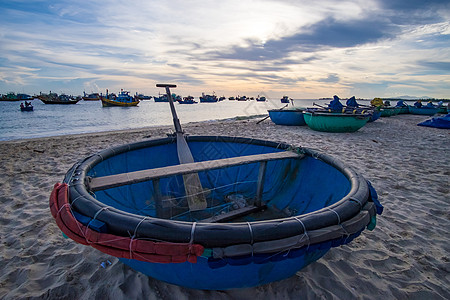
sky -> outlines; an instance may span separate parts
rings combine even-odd
[[[53,92],[77,95],[94,92],[117,92],[121,89],[152,95],[163,91],[155,87],[156,83],[177,84],[176,93],[198,96],[215,92],[218,96],[259,95],[275,98],[285,95],[295,99],[308,99],[334,96],[365,98],[411,96],[421,97],[450,98],[450,0],[363,0],[357,1],[335,0],[219,0],[202,1],[188,0],[159,1],[79,0],[45,1],[1,0],[0,5],[0,94],[10,92],[34,94]]]

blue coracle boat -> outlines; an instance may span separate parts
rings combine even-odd
[[[195,163],[179,164],[176,137],[171,137],[139,142],[107,149],[78,161],[67,173],[62,184],[56,184],[50,199],[50,208],[60,229],[73,240],[119,258],[122,262],[147,275],[166,282],[195,289],[222,290],[257,286],[293,276],[297,271],[320,258],[333,247],[349,243],[366,228],[374,229],[377,215],[382,213],[382,207],[370,183],[352,169],[336,159],[311,149],[294,147],[287,144],[246,138],[218,136],[187,136],[186,140],[194,158]],[[187,174],[198,173],[206,203],[206,209],[190,210],[185,187]]]
[[[278,125],[297,126],[307,125],[306,124],[303,115],[303,109],[300,109],[292,108],[290,109],[276,109],[268,110],[269,116],[272,121],[273,122]]]

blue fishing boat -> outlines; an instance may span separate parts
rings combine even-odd
[[[276,109],[268,110],[269,116],[272,121],[273,122],[278,125],[295,126],[299,126],[306,125],[303,114],[304,109],[296,108],[292,108],[290,109]]]
[[[195,101],[193,96],[186,96],[188,97],[183,97],[182,101],[180,98],[178,101],[178,103],[183,104],[195,104],[199,102]]]
[[[383,209],[371,184],[352,169],[336,159],[314,150],[276,142],[238,137],[216,136],[184,136],[172,102],[169,96],[176,133],[166,138],[148,140],[107,149],[80,160],[67,173],[62,183],[57,183],[50,197],[50,210],[58,225],[65,235],[77,242],[117,257],[124,263],[149,276],[170,283],[190,288],[209,290],[223,290],[256,286],[290,277],[302,268],[320,258],[332,248],[349,243],[365,229],[374,229],[376,222],[376,214],[381,214]],[[189,151],[191,162],[186,162],[186,153],[179,155],[185,145]],[[156,85],[167,89],[175,85]],[[194,184],[197,192],[192,194]]]
[[[124,91],[122,88],[121,91],[117,96],[110,96],[107,90],[107,94],[106,97],[101,97],[102,105],[104,107],[127,107],[136,106],[139,104],[140,100],[131,96],[128,91]]]
[[[283,96],[281,99],[281,103],[290,103],[290,100],[288,96]]]
[[[266,101],[266,97],[264,96],[259,96],[258,94],[258,98],[257,96],[256,101],[261,102],[265,102]]]

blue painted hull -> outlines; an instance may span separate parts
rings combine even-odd
[[[254,263],[239,266],[227,265],[221,268],[213,269],[209,266],[206,258],[199,258],[196,264],[187,263],[177,264],[158,264],[141,262],[136,260],[121,259],[119,260],[136,270],[149,276],[165,282],[189,288],[209,290],[226,290],[232,288],[245,288],[257,286],[285,279],[292,276],[301,269],[313,262],[319,259],[328,252],[329,249],[318,249],[312,252],[302,256],[278,261],[269,261],[265,263],[258,264]]]
[[[107,149],[84,160],[67,173],[64,182],[70,184],[69,197],[73,202],[72,209],[86,218],[104,223],[108,235],[129,237],[131,231],[137,239],[162,242],[170,244],[185,243],[200,245],[205,249],[195,262],[167,263],[138,260],[139,255],[127,250],[120,253],[119,259],[134,269],[154,278],[170,283],[190,288],[209,290],[222,290],[257,286],[290,277],[299,270],[323,256],[329,249],[349,242],[360,233],[374,217],[373,209],[362,210],[374,203],[369,185],[364,178],[332,157],[304,148],[294,151],[296,158],[267,161],[265,167],[267,175],[262,178],[261,202],[265,205],[265,211],[246,215],[230,222],[218,223],[203,222],[183,204],[185,193],[182,175],[158,178],[158,183],[145,181],[99,190],[93,195],[83,183],[88,181],[86,176],[93,178],[123,173],[169,167],[179,164],[175,139],[167,138],[140,142]],[[256,186],[262,168],[259,162],[197,172],[202,186],[206,193],[208,208],[199,213],[221,214],[223,205],[229,205],[229,195],[238,195],[247,201],[255,201]],[[291,146],[274,142],[232,137],[190,137],[187,141],[195,161],[199,162],[292,151]],[[163,208],[171,210],[169,218],[163,217],[164,211],[158,211],[156,195],[161,195],[165,202]],[[364,213],[364,218],[355,225],[344,228],[344,224]],[[332,237],[322,235],[331,229],[336,230]],[[179,208],[183,211],[171,213]]]
[[[369,119],[368,122],[373,122],[380,118],[381,116],[381,112],[378,110],[374,110],[372,114],[371,114]]]
[[[328,132],[354,132],[360,129],[367,123],[369,119],[369,115],[345,114],[340,113],[318,112],[312,112],[304,111],[304,118],[307,125],[312,129],[317,131]]]
[[[306,125],[303,115],[303,111],[299,109],[285,109],[281,110],[280,109],[276,110],[268,110],[270,118],[274,123],[278,125],[295,126],[301,126]]]

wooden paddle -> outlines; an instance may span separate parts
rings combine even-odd
[[[177,152],[180,164],[193,163],[194,161],[193,157],[185,138],[181,126],[180,122],[177,116],[173,100],[171,95],[170,88],[175,88],[177,85],[169,84],[157,84],[156,87],[165,87],[170,106],[174,124],[177,144]],[[183,175],[183,179],[190,212],[191,211],[202,210],[206,208],[207,204],[199,177],[197,173],[194,173]]]
[[[269,118],[270,115],[267,116],[257,122],[256,124],[259,124],[260,123],[268,118]],[[286,104],[286,105],[279,109],[282,110],[288,106],[290,104]]]

